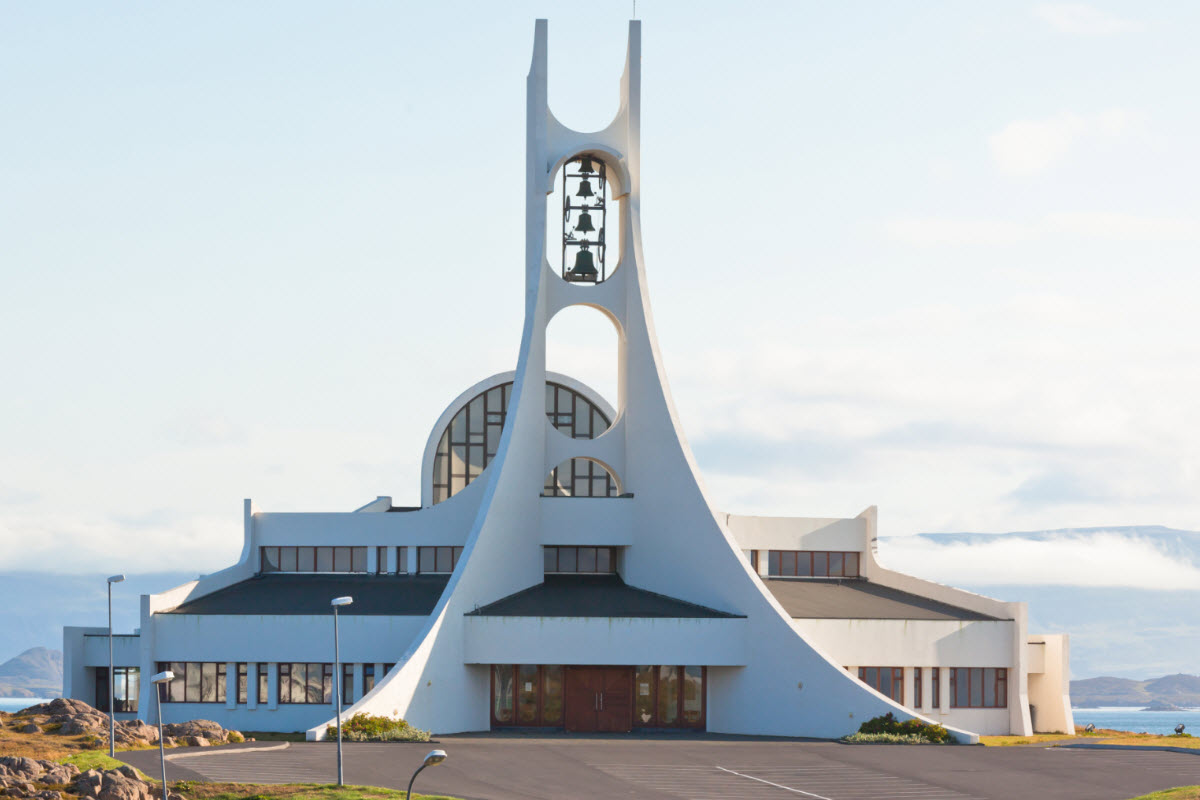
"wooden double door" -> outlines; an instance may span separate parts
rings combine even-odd
[[[631,730],[633,718],[633,670],[629,667],[580,667],[568,666],[565,671],[565,730],[572,732],[627,732]]]

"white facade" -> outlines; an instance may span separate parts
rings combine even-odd
[[[654,333],[642,256],[640,212],[640,23],[631,21],[620,111],[607,129],[589,134],[570,130],[557,122],[546,102],[546,22],[538,21],[527,87],[526,312],[517,369],[482,381],[457,397],[434,426],[422,458],[422,507],[396,510],[386,496],[348,513],[267,513],[245,501],[245,544],[237,565],[142,601],[140,636],[123,638],[117,662],[153,674],[161,663],[195,663],[201,677],[162,709],[168,722],[200,717],[245,730],[305,730],[320,739],[334,711],[315,682],[315,702],[287,702],[280,681],[333,660],[328,599],[343,593],[357,598],[340,616],[340,645],[354,712],[396,715],[440,733],[486,730],[497,724],[505,696],[499,677],[512,665],[538,665],[538,682],[556,670],[568,730],[586,666],[616,680],[639,665],[695,665],[671,676],[701,675],[702,701],[675,698],[667,676],[654,690],[659,707],[646,718],[669,725],[674,702],[709,732],[835,737],[856,731],[861,722],[887,712],[946,724],[965,742],[982,733],[1030,733],[1032,703],[1040,729],[1071,731],[1066,637],[1028,636],[1025,608],[892,572],[875,561],[875,509],[849,519],[755,518],[717,512],[707,498],[673,404]],[[601,280],[566,280],[547,252],[547,199],[567,165],[576,165],[591,186],[581,155],[604,168],[620,236],[606,245],[609,267]],[[545,368],[545,329],[558,310],[585,304],[611,321],[619,336],[617,409],[584,385]],[[68,695],[92,701],[88,670],[108,664],[89,643],[93,628],[64,630]],[[571,569],[548,568],[546,547],[601,548],[612,557],[611,570],[575,577]],[[957,703],[950,682],[975,676],[1007,686],[1000,707],[977,707],[967,689]],[[836,555],[840,578],[768,575],[776,559],[803,558],[829,566]],[[900,670],[904,688],[900,703],[859,681],[859,668]],[[639,706],[619,688],[593,694],[602,725]],[[353,547],[351,567],[321,566],[321,547]],[[551,677],[536,693],[537,719],[551,719]],[[591,471],[584,478],[551,471],[571,460]],[[223,700],[214,701],[213,666],[224,665]],[[552,496],[556,482],[569,484],[571,492],[602,496]],[[304,575],[289,575],[288,560],[315,566]],[[445,548],[451,567],[435,566],[439,554],[417,548]],[[143,685],[138,708],[150,714],[150,686]],[[245,698],[238,697],[239,668],[246,674]],[[466,471],[465,486],[455,484],[458,467]],[[484,394],[477,411],[462,410]]]

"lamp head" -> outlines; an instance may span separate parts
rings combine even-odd
[[[151,679],[154,684],[162,684],[173,680],[175,676],[173,672],[169,670],[155,674]]]
[[[107,578],[107,582],[111,584],[114,583],[119,583],[125,581],[125,574],[119,574],[118,575],[114,575]]]
[[[331,600],[331,607],[336,607],[347,606],[353,603],[353,598],[349,596],[344,596],[342,597],[338,597]]]
[[[423,766],[432,766],[442,763],[447,757],[446,751],[438,749],[432,751],[425,757]]]

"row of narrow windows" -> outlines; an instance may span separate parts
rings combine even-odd
[[[368,573],[368,548],[364,546],[262,546],[260,572],[341,572]],[[417,546],[416,551],[416,572],[423,574],[445,574],[453,571],[463,550],[462,546]],[[376,549],[376,574],[390,573],[405,574],[410,572],[407,546],[392,547],[380,546]]]
[[[767,575],[771,577],[847,577],[854,578],[860,576],[860,554],[855,551],[768,550]],[[748,550],[747,554],[753,569],[757,572],[759,568],[759,550]]]
[[[250,663],[235,663],[237,704],[246,704],[252,691],[258,704],[269,704],[269,676],[273,667],[277,673],[277,702],[281,704],[334,704],[334,663],[257,663],[251,671]],[[229,666],[224,662],[158,662],[158,671],[171,670],[175,678],[160,687],[160,700],[165,703],[225,703],[227,699],[227,671]],[[343,663],[341,676],[343,705],[354,703],[354,663]],[[363,673],[362,696],[373,690],[376,679],[376,664],[364,663],[362,667]],[[395,665],[385,665],[385,672]]]
[[[261,551],[261,572],[367,572],[367,547],[262,546]],[[543,548],[545,573],[612,573],[616,571],[617,555],[615,547],[578,546],[548,546]],[[416,551],[415,574],[447,574],[454,571],[463,551],[462,546],[417,546]],[[377,546],[375,573],[380,574],[410,574],[409,546]]]
[[[948,668],[950,687],[950,708],[1006,708],[1008,703],[1007,668],[973,668]],[[863,682],[902,705],[916,709],[941,707],[941,694],[942,668],[930,667],[930,696],[926,707],[924,694],[923,667],[913,667],[913,697],[906,703],[905,692],[904,667],[858,667],[858,676]]]

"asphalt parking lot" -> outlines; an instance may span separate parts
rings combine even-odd
[[[414,789],[426,793],[442,793],[473,800],[561,800],[565,798],[636,798],[640,800],[763,800],[809,798],[817,800],[1009,800],[1121,800],[1177,785],[1200,784],[1200,755],[1155,751],[1107,751],[1036,747],[854,746],[823,742],[706,735],[628,736],[461,735],[439,737],[434,744],[345,744],[345,782],[403,789],[428,750],[438,746],[449,753],[446,763],[423,771]],[[170,752],[168,778],[258,783],[335,782],[336,772],[335,746],[327,743],[258,744],[224,748],[183,748]],[[152,775],[158,775],[158,751],[120,752],[120,758]]]

